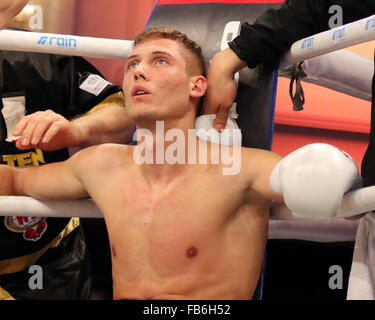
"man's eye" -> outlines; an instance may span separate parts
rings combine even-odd
[[[167,64],[167,61],[165,59],[159,58],[158,60],[157,58],[157,63],[158,65],[162,65]]]
[[[128,64],[127,69],[131,69],[135,68],[138,64],[137,62],[132,62]]]

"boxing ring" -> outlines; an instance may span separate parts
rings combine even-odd
[[[300,65],[305,73],[304,81],[311,82],[366,100],[371,100],[371,83],[373,72],[373,60],[364,58],[340,49],[375,39],[375,15],[301,40],[295,43],[284,57],[280,64],[279,75],[290,78],[295,65],[304,62]],[[295,215],[285,207],[277,204],[273,206],[269,230],[269,239],[298,239],[321,242],[340,241],[355,241],[359,224],[358,220],[350,221],[343,218],[375,210],[375,186],[349,192],[344,197],[337,216],[330,220],[314,220],[304,219]],[[118,40],[55,34],[2,30],[0,34],[0,49],[71,55],[98,58],[107,58],[125,59],[132,50],[133,42],[128,40]],[[102,218],[102,214],[95,204],[89,199],[74,201],[40,201],[29,197],[17,196],[0,196],[0,216],[23,216],[66,217],[77,216],[87,218]],[[342,68],[343,63],[356,66],[356,68]]]

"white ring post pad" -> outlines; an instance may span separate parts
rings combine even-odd
[[[21,31],[5,30],[0,30],[0,50],[7,50],[47,53],[98,58],[126,59],[133,47],[133,41],[90,37],[43,33],[38,33]]]

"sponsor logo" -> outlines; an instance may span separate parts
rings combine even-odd
[[[365,30],[374,30],[375,28],[375,18],[371,18],[366,21]]]
[[[11,231],[16,232],[23,233],[23,238],[28,241],[35,241],[39,240],[46,230],[47,226],[46,218],[40,217],[23,217],[19,216],[15,217],[11,216],[7,216],[4,221],[6,228]]]
[[[2,155],[1,158],[2,162],[0,160],[0,163],[2,163],[12,166],[17,167],[21,167],[38,166],[41,164],[45,164],[46,162],[44,158],[42,150],[39,149],[35,149],[35,152],[30,152],[19,154],[6,155]]]
[[[332,40],[335,41],[340,41],[345,39],[345,28],[340,28],[342,29],[339,29],[333,32]]]
[[[302,50],[309,49],[313,48],[314,42],[314,37],[312,37],[305,39],[302,43],[301,48]]]
[[[67,37],[46,36],[41,36],[38,41],[37,44],[39,45],[52,46],[56,47],[73,49],[77,47],[77,40],[73,38]]]

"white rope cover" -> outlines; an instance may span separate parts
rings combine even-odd
[[[19,31],[7,30],[0,30],[0,49],[7,50],[38,52],[102,58],[114,58],[125,59],[129,54],[133,46],[133,41],[68,35]],[[369,41],[375,39],[375,15],[329,30],[295,42],[291,47],[290,51],[285,54],[280,65],[280,70],[284,69],[290,65],[299,62],[353,45]]]
[[[353,96],[367,101],[371,101],[372,93],[372,80],[374,72],[374,60],[346,50],[343,49],[306,60],[302,63],[301,67],[306,76],[301,77],[302,81],[311,83]],[[278,75],[282,77],[291,78],[294,67],[279,71]]]
[[[49,201],[40,201],[31,197],[21,196],[0,196],[0,216],[34,216],[57,217],[70,217],[74,216],[100,218],[102,214],[94,202],[89,199],[81,200]],[[337,212],[336,218],[343,218],[352,216],[370,211],[375,210],[375,186],[351,191],[344,195],[342,202]],[[271,218],[275,220],[279,219],[288,220],[300,220],[300,217],[292,213],[284,206],[274,206],[272,210],[272,214]]]
[[[307,38],[302,39],[294,43],[289,51],[284,56],[280,64],[280,70],[284,70],[289,66],[302,61],[347,47],[361,43],[373,40],[375,39],[375,15],[372,16],[317,34]]]
[[[133,41],[127,40],[121,40],[101,38],[67,35],[44,33],[38,33],[22,31],[4,30],[0,30],[0,49],[7,50],[47,53],[89,57],[98,58],[104,58],[125,59],[129,54],[133,47]]]
[[[94,202],[88,199],[82,200],[54,201],[40,201],[31,197],[23,196],[0,196],[0,216],[30,216],[53,217],[75,217],[77,216],[85,218],[103,218],[102,214]]]

